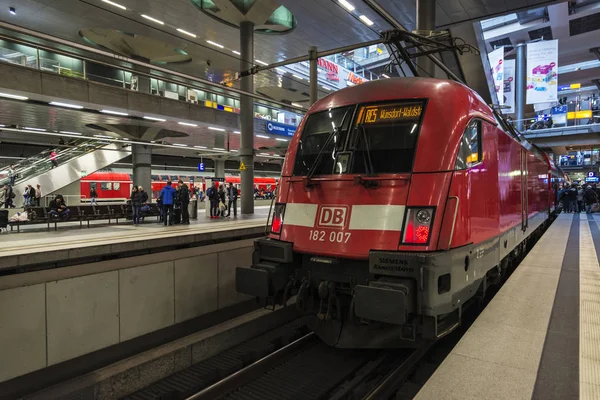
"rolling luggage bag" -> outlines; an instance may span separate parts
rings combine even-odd
[[[180,224],[181,222],[181,208],[178,207],[173,209],[173,224]]]

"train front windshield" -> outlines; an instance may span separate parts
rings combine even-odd
[[[293,176],[307,176],[312,170],[312,175],[404,173],[411,172],[418,137],[425,105],[423,101],[411,101],[380,104],[344,107],[312,114],[308,119],[302,132],[295,161]]]

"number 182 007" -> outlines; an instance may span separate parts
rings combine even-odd
[[[313,241],[337,243],[347,243],[351,237],[351,233],[349,232],[336,231],[332,231],[327,234],[327,232],[323,230],[310,230],[309,235],[309,240]]]

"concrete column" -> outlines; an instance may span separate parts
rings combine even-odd
[[[246,169],[241,171],[241,214],[254,214],[254,206],[253,192],[254,184],[254,142],[253,137],[254,119],[253,98],[246,96],[241,96],[240,102],[241,136],[240,150],[239,153],[241,162],[245,165]],[[253,66],[254,58],[254,24],[249,21],[242,21],[240,25],[240,70],[244,71],[249,69]],[[240,87],[243,91],[254,93],[253,75],[242,77]]]
[[[430,31],[435,29],[435,0],[417,0],[416,5],[416,27],[417,31]],[[417,60],[417,68],[419,75],[426,77],[435,75],[435,65],[428,57],[419,57]]]
[[[217,178],[225,178],[225,161],[223,160],[216,160],[214,161],[215,165],[214,171],[216,179]]]
[[[150,146],[139,144],[132,144],[132,153],[133,175],[133,183],[136,187],[141,185],[150,196],[152,192],[151,183],[151,161],[152,147]]]
[[[141,93],[150,94],[151,92],[151,79],[148,75],[144,75],[138,74],[133,73],[132,78],[136,76],[138,80],[137,87],[137,91]],[[148,74],[151,69],[134,64],[134,70],[143,73]],[[149,60],[144,59],[141,61],[149,62]]]
[[[524,131],[524,121],[525,115],[527,75],[526,72],[526,43],[519,43],[516,47],[515,83],[515,117],[517,121],[516,126],[517,130]]]
[[[311,46],[309,50],[310,79],[309,84],[309,89],[310,105],[312,106],[318,99],[318,80],[317,59],[318,61],[317,52],[317,46]]]

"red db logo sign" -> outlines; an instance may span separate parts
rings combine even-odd
[[[345,227],[348,214],[348,206],[321,206],[318,216],[317,227],[324,228],[331,228],[342,229]]]

